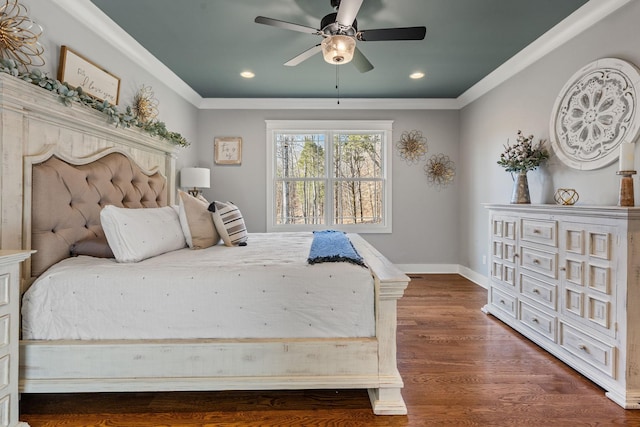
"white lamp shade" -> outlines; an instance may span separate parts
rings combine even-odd
[[[181,187],[190,188],[210,188],[210,170],[207,168],[183,168],[180,175],[181,181]]]

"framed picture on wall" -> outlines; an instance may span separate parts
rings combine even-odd
[[[80,87],[85,93],[102,101],[107,101],[112,104],[117,105],[119,100],[120,79],[96,64],[70,49],[66,46],[61,46],[60,62],[58,72],[58,80],[67,83],[73,87]]]
[[[214,141],[214,160],[216,164],[238,165],[241,164],[242,158],[242,137],[216,137]]]

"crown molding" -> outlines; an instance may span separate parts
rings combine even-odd
[[[567,42],[620,8],[635,0],[591,0],[585,4],[496,69],[457,98],[461,109],[498,86],[524,69]]]
[[[155,77],[187,101],[197,107],[202,102],[202,97],[165,65],[161,62],[89,0],[49,0],[64,10],[81,24],[94,33],[105,42],[111,45],[147,72]]]
[[[350,98],[340,99],[339,105],[336,98],[203,98],[181,79],[113,21],[89,0],[50,0],[65,11],[73,11],[73,16],[83,25],[144,69],[186,100],[199,109],[322,109],[405,110],[460,109],[471,103],[596,23],[625,5],[636,0],[591,0],[496,69],[457,98],[447,99],[416,98],[402,99],[380,99]]]

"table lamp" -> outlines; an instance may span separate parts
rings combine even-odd
[[[190,167],[181,169],[180,177],[181,187],[187,188],[188,193],[195,197],[197,197],[200,193],[200,188],[210,188],[210,169],[206,168]]]

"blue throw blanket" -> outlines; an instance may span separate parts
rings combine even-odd
[[[342,231],[330,230],[314,231],[314,235],[307,263],[312,264],[324,262],[348,262],[363,266],[366,266],[362,258],[356,250],[346,234]]]

